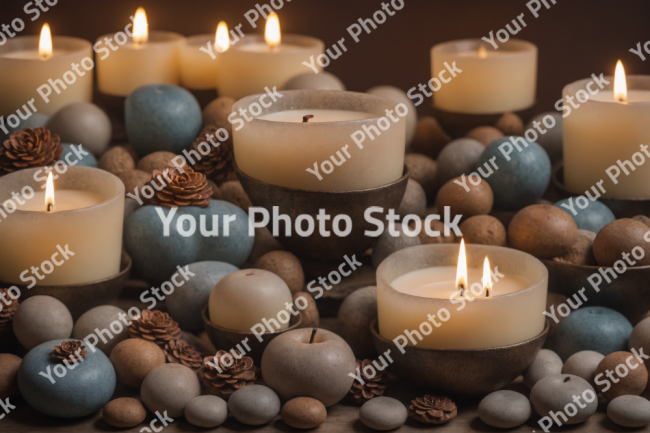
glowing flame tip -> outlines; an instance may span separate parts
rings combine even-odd
[[[467,289],[467,270],[466,255],[465,248],[464,239],[461,239],[459,256],[457,269],[456,280],[456,287],[461,290],[461,295],[463,294],[465,289]]]
[[[215,46],[218,52],[222,53],[228,50],[230,45],[229,41],[228,28],[227,24],[223,21],[220,21],[217,27],[215,39]]]
[[[45,203],[45,207],[47,212],[51,211],[55,205],[54,192],[53,177],[51,172],[50,172],[47,179],[46,184]]]
[[[46,60],[52,57],[53,48],[52,44],[52,40],[50,28],[48,23],[44,23],[40,36],[39,45],[39,56],[42,60]]]
[[[624,68],[622,63],[619,59],[616,66],[614,84],[614,97],[616,101],[623,102],[627,102],[627,92],[626,77]]]
[[[281,34],[279,20],[278,15],[274,12],[268,16],[266,23],[265,32],[265,40],[270,48],[276,48],[281,42]]]
[[[136,12],[133,21],[133,41],[138,44],[148,42],[148,24],[146,14],[144,8],[139,7]]]

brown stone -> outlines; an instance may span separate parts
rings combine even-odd
[[[300,297],[304,298],[307,302],[307,307],[301,311],[302,321],[300,327],[303,328],[318,328],[320,321],[320,317],[316,302],[310,294],[306,292],[298,292],[293,294],[294,309],[297,310],[296,299]],[[291,316],[290,326],[294,324],[297,320],[297,316]],[[304,301],[300,301],[300,305],[304,305]]]
[[[439,236],[429,236],[425,229],[426,220],[422,220],[422,229],[419,233],[418,236],[422,244],[441,243],[455,243],[457,239],[453,230],[449,229],[449,235],[445,236],[444,231],[445,226],[443,222],[438,220],[430,220],[429,223],[430,230],[439,232]],[[413,230],[413,225],[409,227]]]
[[[645,364],[630,352],[621,351],[608,354],[599,364],[595,373],[595,378],[602,374],[601,381],[608,380],[611,386],[605,391],[603,390],[608,386],[596,384],[597,391],[601,392],[606,399],[611,400],[622,395],[641,395],[643,392],[648,382],[648,372]],[[605,376],[608,369],[619,382],[614,383],[614,380]],[[631,368],[636,364],[637,368]]]
[[[465,179],[466,186],[453,181],[463,182],[460,176],[450,180],[442,186],[436,198],[436,207],[440,210],[446,206],[450,207],[451,216],[462,215],[462,220],[477,215],[486,215],[491,211],[494,199],[492,189],[486,181],[482,180],[476,185],[472,184],[466,176]]]
[[[629,254],[634,248],[639,247],[643,249],[645,254],[643,258],[636,260],[635,266],[643,266],[650,265],[650,244],[644,240],[644,234],[648,231],[648,227],[642,222],[635,219],[623,218],[614,221],[604,226],[597,234],[593,244],[593,252],[599,266],[612,266],[617,260],[621,260],[623,253]]]
[[[496,140],[504,136],[503,132],[497,128],[492,126],[479,126],[469,131],[466,135],[467,138],[471,138],[479,142],[485,146],[487,146]]]
[[[437,166],[436,161],[423,154],[412,153],[405,155],[405,164],[409,170],[410,174],[410,178],[414,180],[420,184],[424,190],[427,196],[431,196],[437,190]]]
[[[208,184],[212,190],[212,194],[211,198],[218,200],[222,200],[222,196],[221,192],[219,188],[215,182],[209,179],[206,179]]]
[[[282,244],[274,237],[272,235],[269,229],[265,227],[255,228],[255,235],[253,247],[249,259],[250,262],[254,263],[265,254],[272,251],[276,251],[285,250]]]
[[[104,407],[102,416],[105,422],[111,426],[121,428],[125,428],[137,426],[145,420],[147,413],[142,403],[138,399],[127,397],[122,397],[111,401]]]
[[[142,158],[138,163],[136,168],[140,170],[151,174],[154,170],[158,170],[162,171],[166,167],[173,166],[172,161],[177,155],[171,152],[165,151],[158,151],[147,155]]]
[[[130,193],[140,197],[142,200],[146,200],[142,195],[142,189],[151,179],[151,174],[140,170],[134,169],[130,169],[122,172],[117,175],[124,184],[125,188],[125,194]],[[135,191],[137,187],[137,195]]]
[[[242,209],[246,212],[248,212],[248,208],[252,206],[252,204],[248,196],[239,181],[228,181],[221,184],[220,188],[223,200],[227,201],[234,204]]]
[[[110,358],[116,373],[117,379],[125,385],[135,388],[139,388],[147,374],[157,367],[166,363],[166,358],[162,350],[159,346],[152,342],[138,338],[131,338],[118,343],[111,352]]]
[[[467,219],[460,224],[459,228],[463,235],[465,242],[469,244],[477,244],[503,246],[507,246],[507,234],[504,225],[495,217],[488,215],[476,215]]]
[[[650,228],[650,218],[644,215],[636,215],[638,216],[634,216],[632,219],[639,221],[643,223]]]
[[[102,155],[98,162],[98,168],[105,170],[115,175],[118,175],[123,172],[135,169],[135,161],[132,155],[122,146],[116,146],[111,148]]]
[[[567,253],[554,259],[555,261],[566,262],[581,266],[595,266],[597,263],[593,251],[593,245],[596,235],[596,233],[586,230],[579,229],[577,240]]]
[[[298,397],[286,402],[281,411],[282,420],[288,425],[295,428],[304,429],[308,429],[316,427],[323,423],[328,415],[325,406],[318,400],[307,397]]]
[[[0,400],[4,400],[8,398],[14,399],[20,394],[17,382],[17,376],[18,370],[22,362],[21,358],[15,355],[7,353],[0,353]]]
[[[420,153],[435,159],[445,145],[451,141],[451,137],[444,131],[436,119],[430,116],[427,116],[420,118],[417,124],[416,131],[413,141],[409,150],[414,153]]]
[[[509,136],[523,136],[524,132],[524,124],[522,119],[517,115],[513,113],[509,112],[503,114],[501,118],[496,122],[495,127],[502,131],[504,135]]]
[[[563,255],[568,252],[577,240],[577,225],[570,215],[557,207],[549,205],[530,205],[519,211],[514,217],[508,227],[508,244],[512,247],[542,258],[551,258]]]
[[[223,96],[218,98],[217,98],[211,102],[203,109],[202,116],[202,122],[204,126],[213,125],[219,128],[225,128],[228,132],[229,136],[232,136],[232,125],[227,119],[231,112],[233,104],[236,102],[233,98]]]
[[[295,255],[287,251],[273,251],[263,255],[255,262],[254,267],[272,272],[282,278],[287,284],[293,295],[294,294],[301,291],[305,282],[305,276],[300,262]]]

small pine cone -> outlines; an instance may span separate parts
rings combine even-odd
[[[0,147],[0,175],[4,175],[25,168],[46,166],[54,163],[59,160],[63,150],[58,134],[52,134],[48,129],[41,127],[35,129],[29,128],[12,132],[9,137]]]
[[[248,385],[257,384],[259,381],[259,368],[255,366],[252,359],[246,356],[241,356],[240,352],[235,349],[231,349],[237,355],[221,350],[218,351],[214,357],[208,357],[204,358],[202,366],[198,372],[198,376],[203,386],[207,393],[227,399],[234,391]]]
[[[377,396],[383,395],[388,383],[388,378],[384,371],[380,371],[373,367],[376,372],[375,376],[371,378],[365,375],[364,369],[366,366],[371,365],[371,361],[366,359],[362,361],[358,360],[356,362],[356,366],[365,384],[362,384],[355,380],[349,392],[349,394],[353,401],[358,404],[362,404]]]
[[[14,299],[9,296],[9,289],[2,288],[0,291],[0,328],[2,328],[9,325],[13,320],[14,315],[19,305],[19,299]]]
[[[150,183],[155,192],[154,196],[150,199],[150,203],[159,205],[172,207],[179,206],[192,206],[205,207],[209,206],[212,189],[208,183],[205,175],[201,173],[195,172],[191,167],[182,167],[182,171],[174,167],[166,167],[162,171],[154,169]]]
[[[75,362],[79,362],[83,360],[86,356],[88,352],[85,346],[82,345],[81,341],[63,341],[60,346],[55,346],[54,350],[51,352],[51,356],[56,359],[59,363],[63,363],[64,360]]]
[[[154,342],[159,346],[164,349],[165,344],[172,340],[181,339],[181,330],[177,322],[172,320],[169,314],[157,310],[153,311],[146,309],[142,313],[141,318],[133,319],[129,331],[130,337],[135,338],[139,338]]]
[[[219,142],[215,134],[219,129],[213,125],[208,125],[202,129],[198,136],[191,145],[189,151],[194,150],[201,155],[201,159],[195,162],[193,166],[195,171],[203,173],[210,179],[218,183],[225,181],[230,173],[234,172],[234,155],[232,139],[231,133],[225,142]],[[211,151],[206,155],[200,152],[199,146],[205,149],[206,143]],[[211,143],[213,142],[219,145],[216,147]]]
[[[195,371],[199,370],[203,363],[203,356],[191,345],[187,341],[180,339],[176,339],[170,341],[165,344],[163,350],[169,363],[173,363],[185,365]]]
[[[422,398],[419,397],[412,401],[409,407],[409,416],[423,423],[432,424],[442,424],[457,416],[457,408],[454,402],[448,398],[428,395],[426,395]]]

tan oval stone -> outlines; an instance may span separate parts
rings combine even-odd
[[[114,427],[125,428],[137,426],[145,420],[147,413],[142,403],[138,399],[127,397],[123,397],[111,401],[104,407],[102,416],[106,423]]]
[[[328,415],[325,406],[318,400],[307,397],[299,397],[288,401],[283,407],[281,411],[281,417],[285,423],[292,427],[302,429],[308,429],[316,427],[323,423]]]
[[[117,379],[125,385],[136,388],[140,387],[146,375],[155,368],[166,363],[166,358],[163,352],[155,343],[138,338],[131,338],[118,343],[111,352],[110,358],[116,373]]]

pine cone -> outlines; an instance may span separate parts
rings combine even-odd
[[[245,386],[255,384],[259,382],[259,368],[255,366],[252,359],[246,356],[241,356],[239,351],[232,349],[241,358],[239,359],[231,353],[221,350],[218,351],[214,357],[206,357],[203,361],[203,365],[198,372],[198,376],[207,393],[227,399],[233,392]],[[235,361],[228,367],[227,365],[231,360]],[[224,363],[224,355],[231,355],[225,357]]]
[[[219,142],[215,134],[219,128],[213,125],[208,125],[202,129],[198,136],[191,145],[188,151],[194,150],[200,154],[201,158],[193,164],[194,170],[205,174],[209,178],[218,183],[227,180],[228,174],[234,171],[234,154],[231,134],[225,142]],[[206,144],[210,148],[210,152],[206,155],[200,152],[199,146],[204,143],[201,147],[205,153]],[[210,140],[217,144],[217,148],[212,144]]]
[[[169,363],[173,363],[185,365],[195,371],[198,371],[202,365],[203,357],[193,346],[186,341],[181,339],[174,339],[176,340],[171,340],[165,344],[163,350]]]
[[[157,310],[153,311],[145,309],[140,318],[132,320],[132,324],[129,329],[129,333],[132,338],[139,338],[154,342],[163,349],[166,343],[172,340],[181,339],[181,330],[177,322],[173,321],[168,314]]]
[[[35,129],[29,128],[12,132],[9,137],[0,148],[0,175],[4,175],[24,168],[35,167],[40,167],[52,164],[60,159],[63,149],[60,143],[60,137],[56,134],[52,134],[47,128],[40,127]]]
[[[13,320],[14,315],[19,305],[19,299],[14,299],[9,296],[9,289],[2,288],[0,291],[0,300],[0,329],[6,325],[10,324]],[[8,302],[8,305],[4,302]]]
[[[191,167],[183,167],[182,171],[174,167],[166,167],[162,171],[154,169],[150,183],[155,192],[154,196],[150,200],[151,203],[169,207],[182,206],[193,206],[206,207],[209,205],[212,194],[212,189],[208,183],[205,175],[201,173],[195,172]]]
[[[55,346],[54,350],[52,351],[51,356],[56,359],[61,363],[65,360],[75,362],[79,362],[83,360],[86,356],[88,352],[85,346],[82,345],[81,341],[63,341],[60,346]]]
[[[440,424],[444,423],[457,416],[457,408],[454,402],[448,398],[428,395],[426,395],[422,398],[419,397],[412,401],[409,407],[409,415],[418,421],[430,424]]]
[[[368,401],[374,397],[383,395],[387,386],[388,378],[384,371],[380,371],[373,367],[376,372],[375,377],[369,378],[364,372],[364,367],[371,365],[371,361],[366,359],[362,361],[358,360],[356,361],[356,365],[365,384],[362,384],[355,380],[349,392],[350,395],[353,401],[358,404],[362,404]]]

